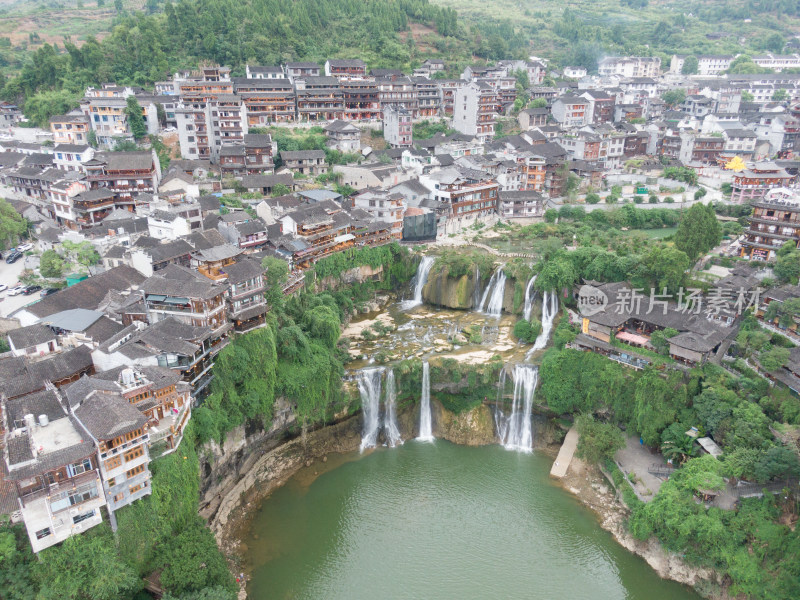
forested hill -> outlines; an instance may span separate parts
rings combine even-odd
[[[244,64],[279,64],[288,60],[312,60],[323,62],[327,58],[363,58],[371,68],[384,67],[409,70],[420,54],[410,31],[412,24],[423,29],[439,46],[426,45],[426,54],[448,53],[458,47],[465,47],[454,10],[435,6],[424,0],[181,0],[176,3],[167,2],[161,11],[153,14],[121,12],[110,34],[101,41],[90,36],[81,46],[66,41],[63,46],[46,44],[39,46],[24,63],[19,74],[6,81],[2,91],[3,98],[24,103],[26,113],[33,117],[46,113],[54,114],[72,107],[87,86],[107,81],[145,86],[169,77],[177,68],[193,67],[205,60],[231,66],[235,75],[243,75]]]

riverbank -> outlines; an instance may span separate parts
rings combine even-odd
[[[721,575],[712,569],[688,564],[681,557],[667,551],[656,538],[652,537],[646,541],[638,540],[628,531],[626,524],[629,512],[610,480],[597,467],[589,465],[577,457],[573,457],[565,476],[558,481],[562,487],[573,495],[585,506],[594,512],[601,527],[612,534],[615,540],[628,551],[643,558],[660,577],[693,587],[702,596],[716,600],[728,600],[727,586]]]

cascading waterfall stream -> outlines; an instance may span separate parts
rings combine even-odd
[[[479,310],[484,313],[497,318],[501,317],[503,303],[505,292],[506,276],[503,269],[505,265],[501,265],[492,276],[484,292],[480,305]]]
[[[477,311],[480,310],[481,300],[482,302],[481,282],[480,269],[476,264],[475,285],[473,295],[473,309]]]
[[[393,369],[389,368],[387,372],[386,381],[386,394],[384,420],[384,431],[388,445],[392,447],[402,444],[402,439],[397,425],[396,408],[396,392],[395,377]]]
[[[495,416],[498,435],[502,444],[506,449],[532,453],[533,445],[533,437],[531,421],[533,399],[538,379],[538,367],[530,365],[519,364],[514,367],[513,374],[514,388],[511,415],[505,418],[501,412]],[[502,373],[500,384],[500,393],[502,394],[505,383],[505,373]]]
[[[435,257],[423,256],[420,262],[415,277],[414,295],[412,300],[405,301],[401,303],[401,309],[406,310],[420,306],[423,302],[422,293],[432,267],[435,261]]]
[[[535,292],[533,288],[537,276],[533,275],[526,286],[524,303],[523,314],[523,318],[529,322],[531,318],[533,305],[533,301],[535,296]]]
[[[555,317],[558,313],[559,307],[557,292],[553,290],[544,292],[542,303],[542,329],[533,346],[526,355],[528,359],[534,352],[545,348],[552,330]]]
[[[423,367],[422,384],[420,408],[420,423],[419,434],[417,439],[421,441],[432,441],[435,439],[432,432],[432,421],[430,399],[430,380],[429,365],[428,361],[423,361]]]
[[[364,423],[360,451],[376,446],[380,425],[380,402],[383,367],[367,368],[358,371],[357,380],[364,417]]]

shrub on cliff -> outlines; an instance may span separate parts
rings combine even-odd
[[[513,332],[514,336],[519,340],[526,343],[534,343],[541,332],[542,326],[540,321],[533,319],[529,321],[522,319],[515,324]]]

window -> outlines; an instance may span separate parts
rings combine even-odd
[[[88,471],[92,470],[92,465],[90,459],[87,458],[77,463],[67,465],[67,473],[70,478]]]
[[[126,472],[126,478],[128,479],[132,478],[141,473],[145,471],[145,466],[142,464]]]
[[[120,493],[116,495],[115,495],[113,499],[115,503],[122,501],[124,498],[124,493]]]
[[[141,446],[129,451],[124,454],[125,461],[128,462],[133,460],[143,455],[143,449]]]
[[[92,519],[95,515],[95,509],[90,511],[86,512],[73,517],[73,524],[77,524],[85,520]]]
[[[49,536],[52,533],[49,527],[43,529],[36,532],[35,535],[37,539],[42,539]]]
[[[115,478],[112,478],[107,480],[107,484],[109,488],[111,488],[115,486],[116,484]]]
[[[145,482],[138,484],[130,487],[129,492],[130,495],[132,495],[143,489],[145,486]]]
[[[116,468],[120,466],[122,460],[120,456],[116,456],[105,461],[104,466],[106,470],[111,470]]]

